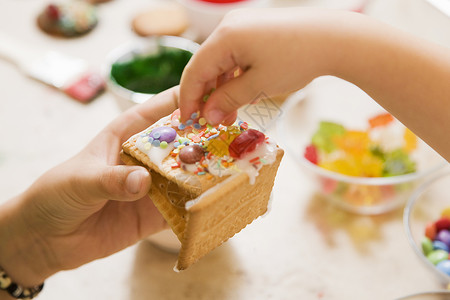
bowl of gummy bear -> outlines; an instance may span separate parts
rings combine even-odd
[[[450,195],[450,171],[447,167],[447,170],[439,173],[420,185],[412,195],[405,206],[404,215],[404,226],[408,241],[416,254],[429,270],[434,273],[441,282],[446,285],[450,284]]]
[[[342,208],[355,213],[366,214],[381,214],[400,207],[405,204],[415,187],[426,177],[439,169],[445,164],[445,160],[394,117],[386,111],[367,95],[353,85],[331,78],[335,81],[327,82],[327,89],[322,88],[323,80],[312,84],[288,98],[281,108],[284,115],[280,120],[278,130],[285,148],[316,185],[319,194]]]

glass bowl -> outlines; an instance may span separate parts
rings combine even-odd
[[[446,165],[446,161],[425,143],[419,140],[414,156],[417,166],[417,171],[409,174],[389,177],[363,177],[349,176],[327,170],[312,163],[304,157],[304,152],[318,126],[320,121],[331,121],[339,123],[350,129],[367,127],[368,118],[386,111],[361,90],[352,84],[334,77],[326,76],[315,80],[306,87],[287,98],[281,108],[282,114],[277,123],[279,142],[297,163],[301,170],[308,174],[320,194],[327,199],[348,211],[360,214],[370,215],[384,213],[404,205],[414,189],[424,178]]]
[[[143,57],[153,55],[157,55],[163,48],[168,49],[179,49],[193,54],[199,47],[199,45],[193,41],[182,37],[172,36],[159,36],[147,38],[137,39],[123,44],[110,51],[107,56],[103,68],[103,73],[108,89],[115,97],[120,107],[124,110],[136,104],[142,103],[151,98],[155,94],[138,92],[131,90],[121,85],[115,80],[111,74],[112,67],[116,63],[125,63],[139,57]]]
[[[450,284],[450,276],[438,270],[433,263],[428,260],[422,251],[421,241],[425,236],[425,229],[428,224],[439,219],[443,210],[450,207],[450,168],[449,166],[420,185],[408,201],[405,207],[403,220],[407,239],[413,250],[419,258],[437,277],[444,285]]]
[[[423,292],[410,295],[395,299],[398,300],[446,300],[450,299],[450,291],[443,290],[441,291],[435,291]]]

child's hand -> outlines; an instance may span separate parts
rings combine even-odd
[[[337,16],[326,11],[304,9],[289,8],[281,9],[238,10],[227,15],[221,23],[193,57],[186,68],[181,80],[180,99],[180,106],[182,121],[188,119],[191,113],[200,110],[211,125],[235,119],[235,112],[241,106],[255,101],[260,92],[270,96],[287,93],[303,87],[317,76],[328,73],[331,66],[332,52],[337,50],[330,48],[328,26],[336,26],[333,22]],[[205,105],[202,100],[216,85],[217,80],[220,85],[210,96]],[[233,73],[237,70],[242,74],[234,79]]]

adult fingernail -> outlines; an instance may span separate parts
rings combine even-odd
[[[126,183],[126,188],[130,193],[135,194],[139,193],[141,189],[142,183],[145,177],[149,175],[147,171],[141,170],[137,170],[132,172],[127,176]]]
[[[225,115],[222,111],[215,109],[214,109],[207,112],[206,112],[205,116],[209,124],[215,125],[219,124],[224,120],[225,116]]]

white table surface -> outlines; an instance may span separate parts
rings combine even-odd
[[[403,231],[401,209],[391,213],[373,217],[352,215],[327,204],[315,194],[305,175],[297,167],[290,156],[286,155],[279,169],[269,213],[253,223],[226,243],[182,273],[176,273],[172,270],[177,256],[160,250],[147,242],[141,242],[112,256],[92,262],[75,270],[60,272],[47,280],[45,289],[37,299],[43,300],[72,299],[260,299],[390,299],[415,292],[430,290],[442,287],[418,260],[410,249]],[[0,59],[0,195],[0,201],[4,201],[23,190],[47,169],[76,153],[100,130],[121,111],[112,94],[106,93],[88,105],[77,103],[58,91],[26,77],[10,64]],[[99,6],[100,22],[98,28],[86,36],[70,40],[52,38],[42,33],[35,25],[35,16],[48,2],[44,0],[0,0],[0,31],[36,47],[56,50],[88,60],[94,68],[100,68],[107,53],[114,47],[136,37],[130,28],[130,22],[134,15],[149,5],[151,0],[116,0]],[[373,0],[366,9],[367,14],[436,42],[450,46],[450,19],[424,0]],[[342,8],[357,6],[359,1],[347,0],[287,1],[271,0],[273,6],[297,5]]]

